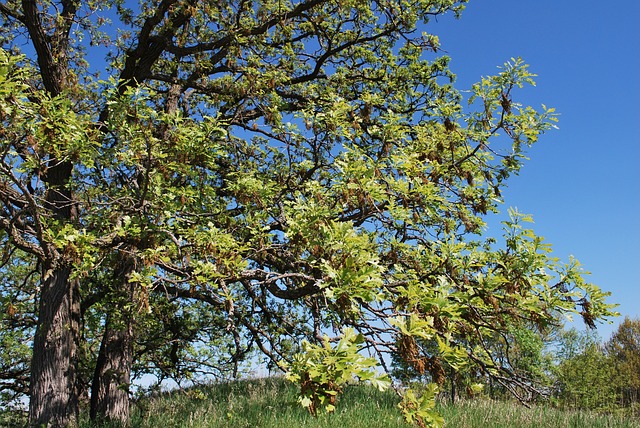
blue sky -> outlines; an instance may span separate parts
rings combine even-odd
[[[640,317],[640,229],[637,223],[640,219],[640,43],[640,1],[625,0],[609,5],[600,1],[502,0],[471,0],[461,18],[441,17],[427,26],[427,31],[439,36],[442,47],[452,57],[451,68],[458,76],[458,88],[468,88],[482,76],[497,73],[497,67],[512,57],[521,56],[538,76],[536,87],[520,95],[519,102],[538,108],[543,103],[559,112],[559,129],[546,134],[528,152],[530,160],[517,177],[513,177],[503,195],[507,205],[534,216],[534,230],[552,244],[556,255],[567,261],[573,254],[591,274],[589,280],[612,294],[610,301],[620,304],[618,311],[623,315],[611,325],[600,325],[597,332],[606,340],[625,316]]]

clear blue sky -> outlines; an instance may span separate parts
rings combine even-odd
[[[503,194],[506,204],[534,216],[534,230],[552,244],[556,255],[566,260],[573,254],[591,274],[589,280],[612,294],[610,300],[620,304],[618,311],[623,315],[611,325],[600,325],[597,332],[606,340],[625,316],[640,317],[640,133],[640,0],[625,0],[609,4],[593,0],[471,0],[461,18],[441,17],[427,27],[428,31],[439,36],[443,48],[452,58],[451,68],[458,76],[458,88],[467,88],[481,76],[496,73],[496,67],[513,57],[521,56],[538,76],[536,88],[523,94],[521,102],[538,108],[543,103],[560,113],[559,129],[548,132],[529,152],[529,161]]]

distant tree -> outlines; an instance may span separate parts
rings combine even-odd
[[[459,14],[466,1],[362,1],[226,2],[175,0],[125,2],[12,0],[0,3],[0,224],[6,251],[20,250],[37,269],[37,286],[29,297],[34,318],[29,388],[31,426],[73,426],[78,414],[78,383],[91,383],[91,417],[127,424],[131,374],[137,368],[175,373],[188,366],[183,360],[209,347],[217,350],[212,360],[206,353],[185,371],[225,362],[234,369],[256,348],[275,364],[294,359],[302,383],[327,376],[310,376],[320,370],[349,377],[348,369],[331,367],[336,352],[370,352],[383,366],[391,353],[439,378],[444,367],[477,368],[506,384],[528,386],[491,352],[489,341],[513,328],[528,326],[543,331],[560,312],[580,313],[588,326],[614,313],[599,288],[585,281],[578,262],[562,263],[550,255],[550,246],[524,226],[531,219],[513,210],[504,228],[504,243],[483,236],[484,215],[496,211],[507,179],[521,169],[527,150],[556,120],[552,109],[538,111],[517,102],[517,90],[535,78],[521,59],[512,59],[496,75],[483,78],[463,101],[436,36],[422,31],[433,17],[447,12]],[[435,386],[422,396],[407,392],[403,406],[409,419],[423,425],[440,423],[432,411]],[[328,347],[351,341],[324,340],[323,334],[339,335],[344,327],[353,327],[354,346],[324,352],[302,340]],[[16,282],[2,297],[7,309],[23,298]],[[438,349],[425,362],[418,339]],[[302,348],[316,351],[317,358],[291,357]],[[314,398],[330,396],[321,383],[312,386]],[[149,333],[158,333],[165,343],[155,342]]]
[[[616,375],[614,384],[615,383],[620,400],[620,404],[624,407],[629,407],[640,402],[640,319],[632,319],[626,316],[605,346],[606,351],[612,361]]]
[[[616,387],[614,379],[615,372],[611,359],[606,353],[596,334],[589,332],[581,332],[575,329],[571,329],[562,333],[559,339],[557,354],[558,365],[556,369],[556,393],[555,398],[562,407],[596,410],[610,410],[616,407]]]

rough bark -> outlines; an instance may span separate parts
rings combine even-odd
[[[69,279],[71,268],[65,267],[54,270],[42,283],[39,311],[39,320],[34,339],[30,381],[29,425],[33,427],[64,427],[76,425],[78,411],[78,401],[75,389],[78,337],[77,333],[80,313],[78,281]]]
[[[114,273],[114,283],[116,288],[113,292],[113,298],[112,307],[107,316],[104,332],[94,374],[91,390],[91,397],[90,418],[95,421],[106,421],[123,426],[129,426],[129,394],[130,376],[133,358],[133,315],[130,304],[133,298],[133,286],[129,282],[130,273],[135,269],[135,262],[129,258],[122,261],[119,267]]]
[[[113,321],[113,317],[109,314],[99,354],[91,390],[91,403],[90,416],[92,420],[104,420],[124,426],[129,426],[129,390],[132,359],[132,322],[121,323]]]

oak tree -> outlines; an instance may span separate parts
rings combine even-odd
[[[2,241],[8,249],[18,249],[36,260],[40,284],[34,299],[38,306],[30,372],[30,425],[73,425],[78,413],[79,349],[93,349],[92,417],[128,423],[128,387],[135,364],[154,355],[149,330],[161,331],[170,343],[155,367],[178,368],[181,359],[218,347],[217,362],[230,364],[234,371],[256,348],[275,365],[292,360],[302,382],[314,382],[316,372],[349,374],[333,366],[331,344],[371,354],[384,366],[387,353],[396,354],[440,384],[444,366],[475,367],[507,384],[527,386],[493,355],[486,339],[524,325],[544,329],[561,312],[578,312],[589,325],[613,313],[604,293],[584,280],[578,262],[561,263],[550,255],[550,246],[524,226],[528,217],[513,211],[502,242],[483,236],[485,215],[497,210],[505,182],[522,167],[526,150],[556,120],[552,109],[537,110],[517,102],[517,89],[532,83],[534,76],[520,59],[511,59],[496,76],[483,77],[464,101],[435,35],[429,33],[429,20],[442,13],[461,13],[465,0],[371,0],[242,1],[144,0],[137,5],[119,0],[98,2],[10,0],[0,3],[0,80],[0,186]],[[434,386],[422,397],[407,392],[402,405],[408,419],[422,425],[440,421],[432,412]],[[322,398],[337,379],[302,386]],[[98,350],[86,347],[83,329],[90,328],[101,343]],[[428,341],[438,349],[426,359],[419,349],[420,341]],[[315,351],[320,360],[292,355],[303,349]],[[205,356],[192,369],[214,365]],[[200,321],[203,306],[213,316]],[[346,327],[350,341],[337,338]]]

